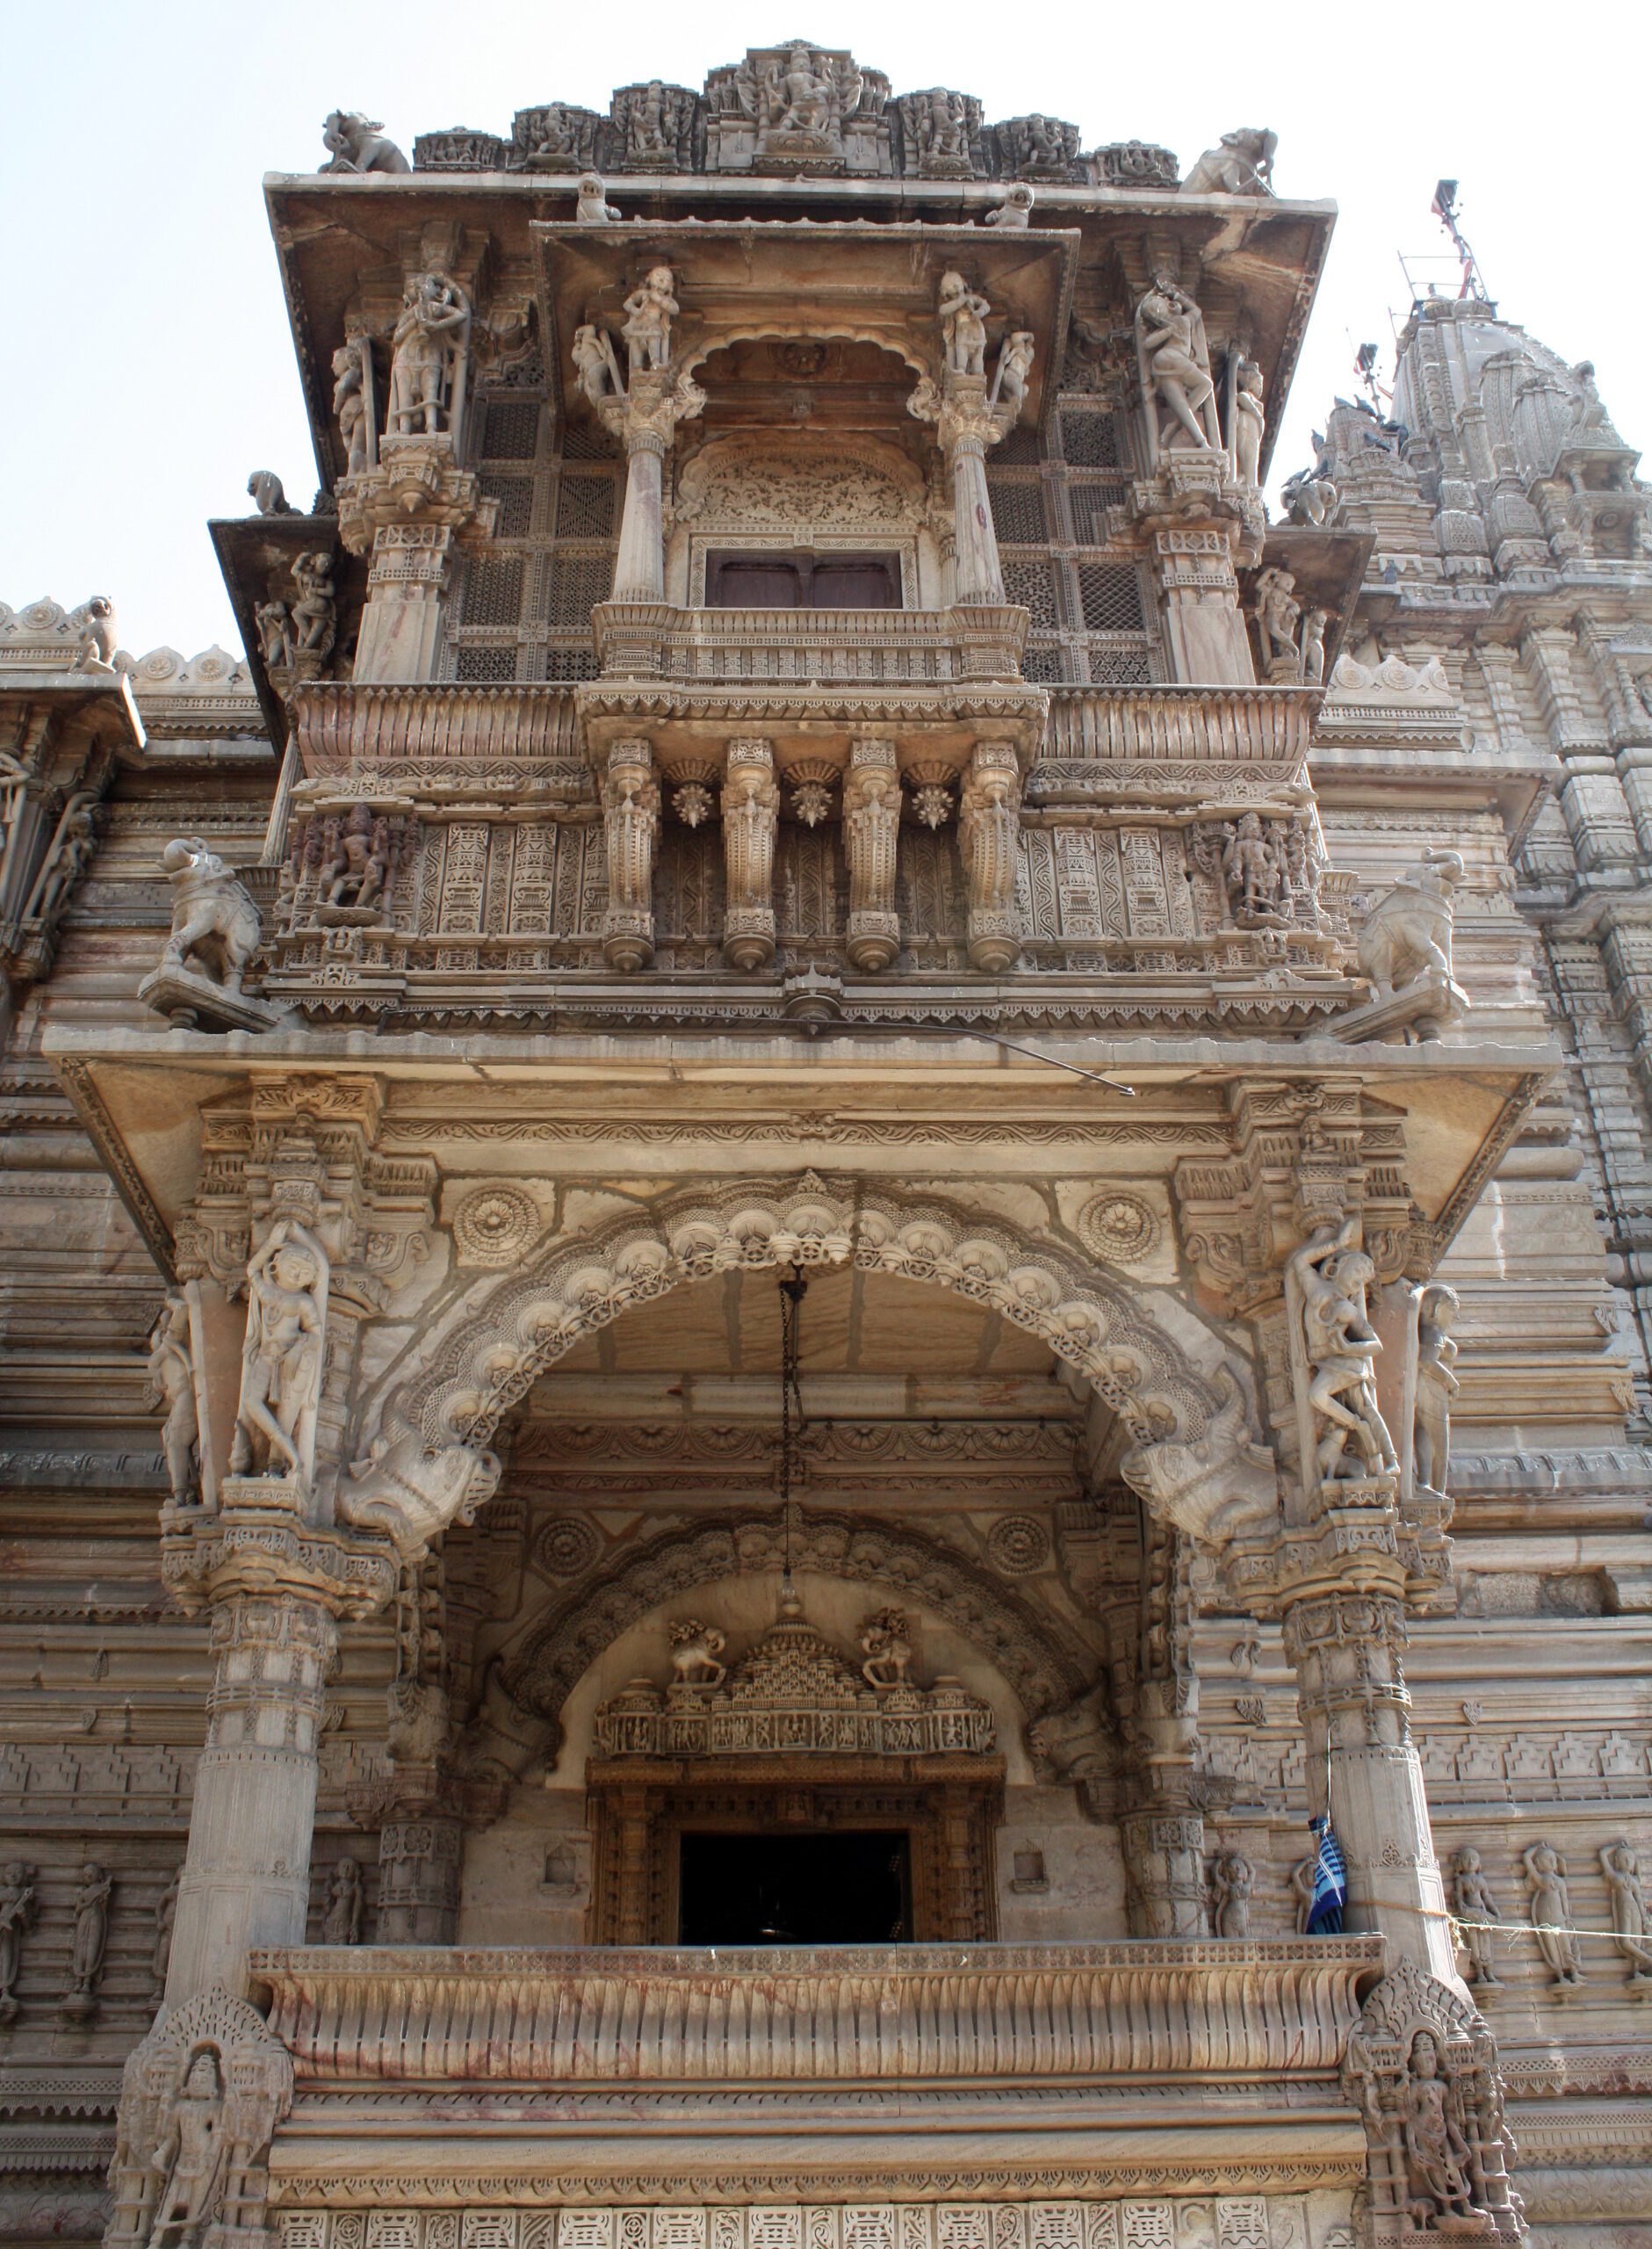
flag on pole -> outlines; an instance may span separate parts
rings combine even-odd
[[[1312,1896],[1307,1922],[1307,1934],[1337,1934],[1343,1933],[1346,1891],[1346,1871],[1343,1855],[1327,1812],[1309,1821],[1310,1828],[1317,1837],[1318,1845],[1314,1870]]]

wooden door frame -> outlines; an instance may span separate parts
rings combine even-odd
[[[1004,1761],[997,1756],[827,1757],[739,1756],[682,1761],[632,1757],[591,1761],[587,1775],[588,1821],[594,1838],[593,1882],[586,1941],[595,1945],[675,1945],[679,1940],[679,1836],[686,1830],[749,1834],[780,1828],[800,1832],[887,1829],[910,1837],[913,1942],[989,1942],[997,1933],[994,1840],[1004,1816]]]

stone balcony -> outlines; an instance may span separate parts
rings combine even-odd
[[[849,609],[682,609],[663,604],[609,603],[592,611],[598,655],[604,679],[659,679],[716,686],[759,682],[805,687],[879,684],[926,686],[1017,682],[1030,618],[1025,609],[1012,605],[937,610]]]
[[[1278,2081],[1335,2075],[1364,1982],[1381,1967],[1382,1939],[1359,1936],[1309,1940],[804,1948],[724,1951],[665,1948],[476,1949],[311,1948],[254,1953],[252,1978],[269,1994],[271,2027],[294,2057],[300,2085],[397,2079],[408,2086],[506,2082],[568,2088],[624,2086],[691,2088],[834,2083],[955,2086],[1024,2079],[1076,2087],[1162,2074],[1205,2081],[1252,2075]]]
[[[271,2155],[271,2203],[306,2216],[298,2239],[343,2245],[326,2211],[408,2209],[407,2239],[430,2244],[415,2210],[487,2203],[507,2210],[487,2239],[518,2240],[508,2209],[624,2202],[671,2205],[888,2202],[1285,2190],[1270,2239],[1302,2244],[1302,2189],[1349,2190],[1364,2172],[1364,2130],[1339,2089],[1338,2065],[1364,1991],[1381,1969],[1382,1940],[1355,1938],[760,1949],[295,1949],[253,1954],[252,1985],[295,2065],[296,2101]]]
[[[1317,691],[1279,686],[1211,689],[1186,686],[1030,688],[1023,683],[970,687],[958,683],[970,709],[984,704],[1028,729],[1035,770],[1028,801],[1057,801],[1065,792],[1146,785],[1214,793],[1223,768],[1243,770],[1251,781],[1285,784],[1302,779],[1321,697]],[[296,686],[288,701],[303,774],[314,779],[397,767],[510,768],[524,780],[577,780],[583,769],[582,736],[588,726],[602,734],[623,724],[672,723],[684,710],[681,684],[629,692],[603,682],[580,688],[555,683],[365,683],[314,682]],[[899,676],[855,678],[846,672],[840,685],[866,707],[867,724],[900,725],[905,702]],[[775,616],[937,626],[958,612],[774,612]],[[832,644],[845,664],[897,655],[899,638],[858,651],[848,634]],[[742,662],[756,646],[724,628],[705,649]],[[761,698],[737,693],[728,720],[756,729]],[[816,682],[776,677],[756,683],[788,704]],[[661,618],[725,620],[770,613],[661,611]],[[681,652],[699,657],[691,633]],[[705,684],[734,688],[734,675]],[[1025,616],[1016,611],[970,614]]]

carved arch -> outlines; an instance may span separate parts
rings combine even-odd
[[[1205,1329],[1208,1364],[1199,1369],[1131,1293],[1099,1269],[999,1218],[968,1213],[937,1197],[910,1197],[860,1180],[803,1175],[680,1193],[615,1218],[593,1233],[552,1236],[532,1255],[524,1270],[468,1288],[444,1329],[411,1342],[382,1385],[397,1394],[386,1416],[414,1424],[427,1448],[481,1447],[545,1370],[582,1337],[598,1332],[632,1305],[730,1269],[851,1262],[861,1269],[933,1283],[963,1295],[1035,1335],[1088,1381],[1138,1444],[1199,1438],[1217,1405],[1213,1377],[1223,1356],[1220,1338]]]
[[[1094,1686],[1098,1659],[1071,1632],[932,1538],[903,1528],[840,1513],[806,1511],[792,1535],[794,1566],[921,1602],[971,1642],[1014,1688],[1029,1723],[1068,1704]],[[666,1531],[637,1550],[617,1572],[578,1589],[536,1629],[502,1670],[502,1681],[514,1703],[554,1724],[576,1683],[615,1640],[658,1606],[720,1578],[782,1567],[782,1532],[777,1511]]]
[[[791,320],[774,315],[732,319],[703,329],[685,350],[680,365],[690,377],[716,351],[742,342],[790,341],[864,343],[905,363],[916,376],[934,375],[934,364],[911,339],[895,329],[841,319],[834,322],[801,314]]]

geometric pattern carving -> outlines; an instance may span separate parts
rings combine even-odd
[[[494,1184],[473,1190],[455,1210],[451,1222],[456,1249],[465,1262],[501,1266],[512,1262],[534,1242],[543,1225],[538,1207],[526,1192],[501,1184]]]
[[[1108,1262],[1125,1262],[1145,1259],[1157,1248],[1163,1232],[1161,1220],[1150,1205],[1133,1195],[1108,1192],[1085,1204],[1076,1222],[1076,1231],[1087,1247]]]
[[[1017,1515],[1001,1517],[987,1534],[986,1547],[996,1567],[1011,1575],[1030,1574],[1043,1566],[1049,1558],[1050,1548],[1050,1537],[1043,1524],[1033,1516]]]
[[[483,1437],[525,1396],[538,1375],[577,1341],[617,1320],[628,1307],[729,1269],[840,1263],[934,1283],[983,1305],[1043,1342],[1084,1377],[1139,1441],[1199,1436],[1216,1399],[1171,1337],[1144,1317],[1139,1298],[1057,1250],[934,1199],[902,1203],[852,1180],[833,1182],[809,1172],[790,1182],[771,1181],[700,1192],[617,1219],[597,1234],[556,1238],[536,1252],[526,1271],[503,1280],[473,1309],[468,1298],[445,1336],[415,1340],[386,1380],[429,1443]]]
[[[278,2249],[1172,2249],[1176,2243],[1206,2241],[1216,2249],[1296,2249],[1311,2241],[1305,2201],[1298,2195],[1246,2195],[1193,2199],[961,2202],[645,2206],[465,2209],[382,2209],[372,2216],[361,2211],[287,2211],[279,2219]]]

